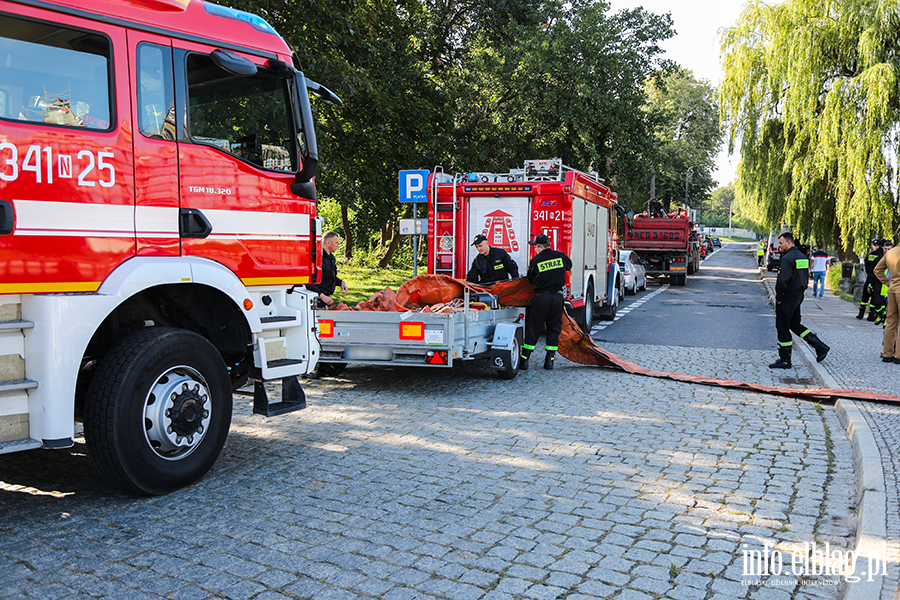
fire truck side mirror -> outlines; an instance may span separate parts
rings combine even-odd
[[[307,89],[317,97],[332,104],[339,105],[343,104],[342,100],[333,92],[325,86],[306,78]]]

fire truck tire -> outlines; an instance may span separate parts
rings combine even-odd
[[[513,336],[512,343],[512,347],[510,348],[508,357],[504,357],[504,363],[505,367],[496,371],[499,378],[506,380],[511,380],[515,378],[519,370],[521,347],[518,336]]]
[[[590,333],[593,326],[594,318],[594,293],[593,284],[591,281],[588,285],[582,309],[580,312],[580,320],[579,325],[585,333]]]
[[[231,421],[233,397],[226,366],[217,349],[206,339],[196,333],[174,328],[153,327],[133,334],[112,348],[99,362],[88,388],[84,421],[85,437],[89,451],[101,472],[114,483],[127,490],[144,495],[164,494],[197,481],[212,467],[225,443]]]

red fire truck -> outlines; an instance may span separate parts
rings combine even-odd
[[[299,72],[299,60],[269,24],[258,16],[198,0],[0,0],[0,317],[0,452],[73,446],[76,421],[83,421],[86,442],[101,471],[116,483],[142,494],[164,493],[197,480],[213,465],[225,441],[231,418],[233,389],[255,380],[254,411],[270,415],[304,407],[306,401],[295,376],[312,370],[319,356],[313,294],[293,286],[319,280],[321,223],[316,214],[314,175],[318,163],[309,92],[336,103],[340,99]],[[283,379],[284,401],[270,404],[261,381]]]
[[[536,252],[527,242],[539,233],[547,234],[554,248],[570,256],[574,264],[564,291],[567,305],[586,332],[590,331],[594,317],[611,320],[615,318],[619,300],[624,297],[623,280],[619,273],[618,256],[619,226],[624,223],[624,211],[616,202],[616,195],[593,173],[585,173],[563,165],[561,159],[525,160],[524,168],[505,173],[470,173],[451,176],[438,167],[431,176],[429,206],[429,272],[464,278],[477,252],[471,244],[477,234],[485,235],[491,245],[505,249],[519,266],[520,274],[524,276],[529,262]]]

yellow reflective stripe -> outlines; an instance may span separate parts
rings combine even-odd
[[[797,269],[808,269],[809,267],[809,260],[807,259],[799,259],[795,261],[795,264]]]
[[[51,282],[47,283],[22,283],[0,284],[0,294],[54,293],[93,292],[98,290],[102,282]]]
[[[261,278],[242,278],[241,280],[245,286],[280,285],[298,285],[310,283],[310,277],[263,277]]]

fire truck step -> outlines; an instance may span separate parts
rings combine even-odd
[[[30,379],[17,379],[19,380],[0,381],[0,392],[6,392],[18,390],[34,389],[38,387],[38,382]]]
[[[301,364],[305,361],[298,359],[279,359],[277,360],[267,361],[267,368],[275,368],[288,366],[293,365]]]
[[[298,319],[294,316],[270,316],[260,318],[260,323],[269,323],[284,322],[295,321]]]
[[[12,320],[8,321],[0,321],[0,331],[5,330],[20,330],[31,329],[34,327],[34,323],[30,321],[20,320]]]
[[[0,454],[10,453],[25,450],[40,448],[42,445],[41,441],[30,438],[23,439],[12,441],[0,442]]]
[[[296,377],[297,376],[282,378],[282,386],[281,401],[276,403],[270,403],[264,383],[259,380],[254,380],[254,398],[253,413],[270,417],[306,408],[306,401],[305,394]]]

